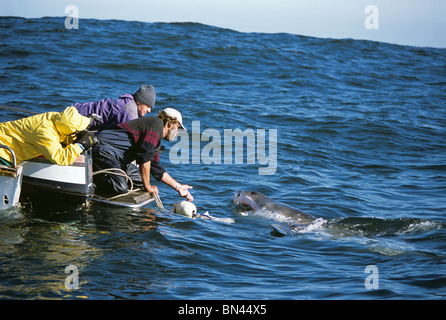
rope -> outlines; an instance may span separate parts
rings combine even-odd
[[[152,195],[154,198],[157,205],[160,210],[164,210],[164,208],[160,198],[159,195],[158,195],[154,193],[152,193]]]
[[[93,176],[99,174],[103,173],[106,174],[112,174],[126,178],[126,182],[130,182],[130,187],[128,192],[124,194],[120,194],[112,197],[106,198],[104,199],[112,200],[118,197],[120,197],[124,195],[127,195],[136,190],[133,190],[133,186],[134,187],[132,179],[122,170],[117,168],[107,168],[109,169],[105,169],[97,171],[92,174]]]
[[[138,191],[141,189],[134,189],[134,185],[132,179],[128,176],[126,172],[120,169],[116,168],[106,168],[108,169],[103,169],[92,173],[93,176],[97,174],[102,174],[100,173],[108,174],[112,174],[126,178],[126,181],[130,183],[130,187],[128,192],[107,198],[102,197],[95,195],[98,197],[103,199],[112,200],[116,198],[124,196],[136,191]],[[164,210],[164,208],[160,198],[158,194],[151,193],[151,194],[154,198],[157,205],[160,210]]]

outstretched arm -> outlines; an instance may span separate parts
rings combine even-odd
[[[161,181],[170,186],[176,190],[177,190],[180,195],[180,196],[184,197],[189,201],[193,201],[194,199],[192,195],[190,194],[189,189],[191,189],[194,187],[187,185],[183,185],[179,183],[174,179],[166,172],[165,172],[162,177]]]
[[[143,183],[143,184],[145,188],[148,192],[158,194],[159,192],[157,187],[155,186],[150,185],[150,173],[151,161],[149,161],[139,165],[140,173]]]

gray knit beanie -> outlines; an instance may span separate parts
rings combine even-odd
[[[155,103],[156,96],[154,87],[151,85],[142,85],[135,93],[133,96],[135,101],[142,103],[151,107],[154,107]]]

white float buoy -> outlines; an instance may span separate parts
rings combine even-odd
[[[191,218],[195,216],[197,213],[197,209],[195,205],[192,202],[188,201],[182,201],[176,205],[175,208],[175,213],[184,215]]]

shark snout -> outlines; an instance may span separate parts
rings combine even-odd
[[[238,204],[239,203],[239,199],[241,195],[241,191],[236,191],[234,194],[234,195],[233,199],[235,204]]]

